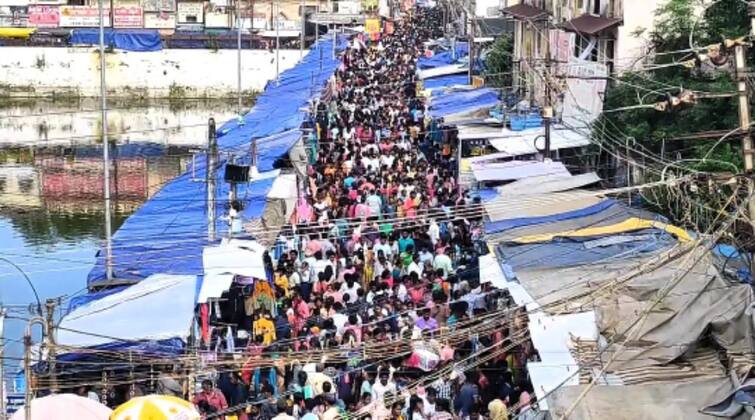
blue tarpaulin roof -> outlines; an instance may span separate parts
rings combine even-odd
[[[430,78],[423,81],[423,85],[424,89],[437,89],[457,85],[467,85],[469,80],[468,74],[454,74],[450,75],[442,76]],[[439,93],[433,93],[434,95],[438,95],[442,94],[442,91],[435,91]]]
[[[492,107],[498,104],[500,100],[498,92],[492,89],[486,88],[481,88],[477,89],[448,91],[432,97],[430,103],[429,113],[432,118],[437,118],[459,113],[470,112],[480,109]]]
[[[105,29],[104,40],[105,44],[113,48],[131,51],[158,51],[162,49],[162,41],[159,32],[155,30],[127,29]],[[99,45],[99,29],[91,28],[86,28],[82,29],[72,29],[69,40],[70,44]]]
[[[194,182],[191,171],[187,171],[167,184],[131,216],[113,236],[113,269],[115,279],[140,280],[152,274],[202,274],[202,248],[207,245],[206,186],[204,182]],[[259,97],[251,111],[243,117],[244,124],[240,125],[235,118],[218,129],[218,143],[220,151],[242,153],[250,151],[250,141],[258,141],[258,170],[262,172],[273,169],[275,161],[286,153],[301,136],[299,129],[306,116],[306,108],[310,100],[318,96],[327,79],[331,76],[340,62],[332,57],[333,41],[326,36],[312,48],[299,64],[282,74],[278,83],[271,82]],[[264,210],[267,194],[274,181],[274,177],[238,186],[238,197],[245,207],[243,213],[244,217],[259,217]],[[227,212],[229,185],[222,181],[225,169],[225,163],[222,158],[216,174],[217,184],[217,216]],[[88,286],[102,285],[106,279],[104,251],[99,251],[95,266],[88,276]],[[205,176],[205,164],[203,156],[197,160],[194,176],[202,180]],[[226,228],[226,222],[217,219],[216,228],[220,236]],[[340,37],[339,50],[346,47],[347,37]]]
[[[459,60],[467,56],[469,52],[468,42],[457,42],[455,46],[456,54],[456,59],[454,60],[451,50],[450,45],[443,46],[445,49],[437,52],[431,57],[421,57],[418,59],[417,66],[418,69],[426,69],[440,67],[459,62]]]

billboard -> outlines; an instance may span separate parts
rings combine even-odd
[[[115,6],[113,18],[114,20],[114,27],[121,28],[141,28],[144,26],[143,13],[141,6]]]
[[[148,29],[175,29],[176,23],[176,15],[173,13],[144,13],[144,27]]]
[[[60,27],[99,27],[99,11],[98,7],[92,6],[60,6]],[[110,16],[109,8],[105,8],[103,12],[104,16],[104,26],[110,26]]]
[[[58,6],[38,5],[28,6],[28,20],[29,26],[34,27],[46,28],[53,27],[58,27],[60,23],[60,11]]]
[[[197,2],[179,2],[177,5],[177,23],[204,23],[204,7],[203,3]]]

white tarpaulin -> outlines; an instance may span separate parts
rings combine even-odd
[[[599,182],[601,180],[595,172],[585,173],[586,174],[564,176],[559,174],[528,178],[522,179],[497,188],[497,192],[501,195],[507,196],[512,195],[524,195],[543,194],[555,192],[560,192],[583,187]]]
[[[475,177],[478,182],[493,181],[508,181],[537,176],[560,174],[568,175],[569,173],[565,166],[561,162],[545,161],[509,161],[511,162],[493,163],[488,163],[476,165],[472,165],[473,172]]]
[[[491,283],[495,288],[508,290],[515,303],[519,306],[524,306],[529,312],[540,307],[519,283],[514,281],[508,282],[495,255],[490,254],[479,257],[480,277],[480,283]]]
[[[219,298],[225,291],[229,290],[234,278],[234,274],[227,274],[213,273],[204,276],[197,301],[197,303],[207,303],[209,298]]]
[[[116,341],[105,337],[115,337],[127,341],[152,340],[162,340],[187,337],[191,328],[196,300],[197,276],[155,274],[124,290],[75,309],[61,320],[57,333],[57,345],[74,347],[89,347]]]
[[[490,145],[500,152],[508,154],[510,156],[518,156],[537,153],[545,148],[545,128],[538,128],[519,132],[507,130],[504,134],[494,138],[489,139]],[[567,129],[560,129],[556,126],[551,132],[551,150],[556,150],[588,146],[590,144],[590,140],[588,136],[582,133]]]
[[[584,60],[572,57],[569,63],[561,67],[567,77],[567,88],[564,94],[562,117],[564,121],[581,126],[592,123],[602,113],[604,96],[607,82],[608,69],[605,64]]]
[[[297,198],[297,181],[296,174],[290,173],[292,174],[282,174],[276,178],[267,196],[270,199],[283,199],[285,200]]]
[[[206,276],[213,274],[230,274],[263,279],[267,278],[263,260],[264,247],[255,241],[235,240],[230,240],[218,246],[205,247],[203,251],[203,263]]]
[[[461,73],[467,72],[468,68],[467,64],[452,64],[450,65],[443,66],[422,70],[417,72],[419,80],[423,80],[435,77]]]

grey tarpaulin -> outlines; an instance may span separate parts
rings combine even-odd
[[[675,420],[710,420],[714,418],[698,411],[701,406],[722,399],[732,391],[732,385],[727,378],[701,381],[630,386],[594,386],[571,414],[569,419],[590,420],[639,420],[652,419]],[[557,390],[547,398],[551,418],[558,419],[564,414],[584,389],[584,386],[566,386]],[[733,418],[739,420],[750,419],[749,415],[743,414]]]
[[[634,340],[621,350],[614,362],[615,369],[630,368],[667,363],[693,349],[704,334],[709,334],[714,341],[729,352],[751,354],[753,350],[752,318],[749,309],[753,302],[753,293],[750,286],[745,284],[732,284],[720,276],[709,254],[699,247],[689,254],[679,257],[648,273],[640,274],[621,284],[609,289],[612,293],[602,293],[582,299],[574,299],[569,303],[572,310],[585,307],[594,307],[597,313],[599,331],[610,340],[615,338],[621,343],[625,337],[620,336],[642,313],[656,297],[658,292],[692,266],[690,270],[677,285],[650,313],[644,321],[635,325]],[[648,258],[635,258],[620,262],[585,265],[556,269],[517,270],[517,278],[534,299],[542,306],[554,300],[594,291],[612,281],[636,270],[649,262]]]

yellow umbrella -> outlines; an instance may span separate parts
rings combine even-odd
[[[192,404],[177,397],[161,395],[149,395],[147,396],[133,398],[127,402],[119,406],[110,416],[110,420],[200,420],[200,414]]]

